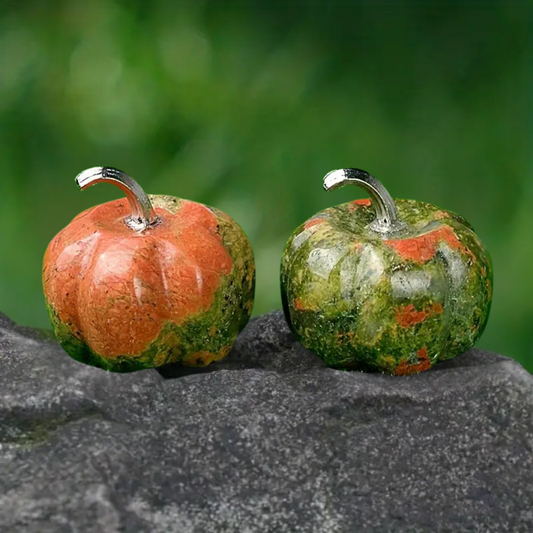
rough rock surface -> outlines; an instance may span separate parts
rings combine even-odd
[[[511,359],[476,349],[418,375],[398,377],[331,370],[295,341],[278,311],[253,320],[239,338],[227,359],[203,370],[171,368],[116,375],[75,362],[57,344],[0,317],[0,531],[32,533],[83,532],[280,532],[519,532],[533,531],[533,376]]]

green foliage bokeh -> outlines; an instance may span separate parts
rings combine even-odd
[[[279,307],[279,264],[285,241],[300,223],[323,208],[366,195],[356,188],[324,193],[321,178],[331,169],[349,166],[367,169],[386,185],[393,197],[421,199],[461,214],[470,221],[493,256],[495,288],[491,319],[479,346],[511,356],[533,371],[533,351],[529,327],[533,320],[533,247],[533,185],[527,151],[531,138],[528,126],[528,19],[531,9],[527,4],[496,3],[482,4],[400,2],[359,4],[319,1],[303,3],[257,2],[85,1],[31,2],[3,3],[0,21],[0,216],[0,309],[21,324],[49,327],[41,289],[41,261],[48,243],[80,210],[122,196],[118,189],[101,185],[80,194],[72,180],[79,171],[99,164],[119,167],[134,176],[147,192],[174,195],[212,205],[227,212],[244,228],[254,247],[258,271],[255,315]]]

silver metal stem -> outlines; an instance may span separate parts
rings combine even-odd
[[[350,169],[340,169],[329,172],[324,178],[324,187],[326,191],[330,191],[346,185],[356,185],[361,187],[367,191],[372,199],[372,204],[375,210],[376,216],[375,220],[370,225],[371,229],[380,233],[388,233],[392,231],[397,230],[404,226],[403,222],[399,220],[397,209],[393,199],[383,185],[375,178],[367,172],[362,170],[349,168]]]
[[[136,231],[143,231],[159,223],[160,219],[157,215],[149,198],[137,182],[127,174],[117,169],[109,167],[94,167],[81,172],[76,178],[76,182],[79,188],[83,190],[98,183],[109,183],[117,186],[125,193],[129,202],[132,212],[131,216],[127,217],[125,221],[130,228]]]

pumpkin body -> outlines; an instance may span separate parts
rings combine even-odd
[[[291,329],[303,345],[319,356],[331,367],[406,375],[426,370],[438,361],[455,357],[471,348],[481,335],[488,320],[492,294],[492,267],[489,255],[469,224],[458,215],[429,204],[411,200],[395,200],[400,219],[408,224],[400,236],[386,236],[368,228],[375,215],[371,200],[367,199],[344,204],[324,210],[300,226],[288,241],[283,254],[281,272],[281,287],[284,312]]]
[[[57,338],[69,355],[81,362],[113,371],[124,372],[176,363],[188,366],[205,366],[224,357],[230,350],[237,335],[248,322],[253,307],[255,278],[254,258],[250,243],[241,228],[227,214],[198,203],[166,196],[149,196],[161,223],[145,232],[134,232],[123,222],[131,211],[125,199],[113,201],[85,211],[53,239],[46,252],[43,271],[44,293],[52,325]]]

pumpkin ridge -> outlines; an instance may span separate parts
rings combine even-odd
[[[45,295],[57,311],[62,320],[72,328],[73,334],[80,337],[82,333],[79,317],[79,279],[84,257],[89,246],[94,257],[96,248],[100,245],[100,234],[94,237],[95,233],[88,232],[89,227],[83,226],[77,230],[73,227],[74,232],[67,232],[67,228],[58,234],[49,247],[45,255]],[[62,263],[66,265],[59,274],[50,273],[53,264],[57,273]],[[70,249],[73,257],[65,257]],[[65,275],[70,278],[65,282]],[[80,238],[83,233],[87,235]],[[78,238],[73,238],[72,233]]]
[[[142,253],[153,248],[156,239],[150,235],[144,235],[140,239],[134,235],[119,239],[103,240],[95,259],[87,269],[80,281],[81,307],[84,311],[82,320],[84,339],[96,353],[111,357],[137,353],[157,336],[166,317],[164,309],[158,301],[160,278],[153,267],[153,255]]]
[[[84,261],[85,252],[79,254],[79,259],[77,271],[77,282],[74,289],[75,297],[71,303],[73,313],[75,313],[76,321],[75,319],[76,331],[73,333],[78,337],[85,336],[85,334],[79,310],[81,301],[82,305],[87,305],[82,301],[81,284],[81,280],[83,280],[84,273],[88,270],[95,261],[98,256],[99,250],[104,243],[101,232],[97,232],[92,235],[96,235],[94,243],[89,260]]]

